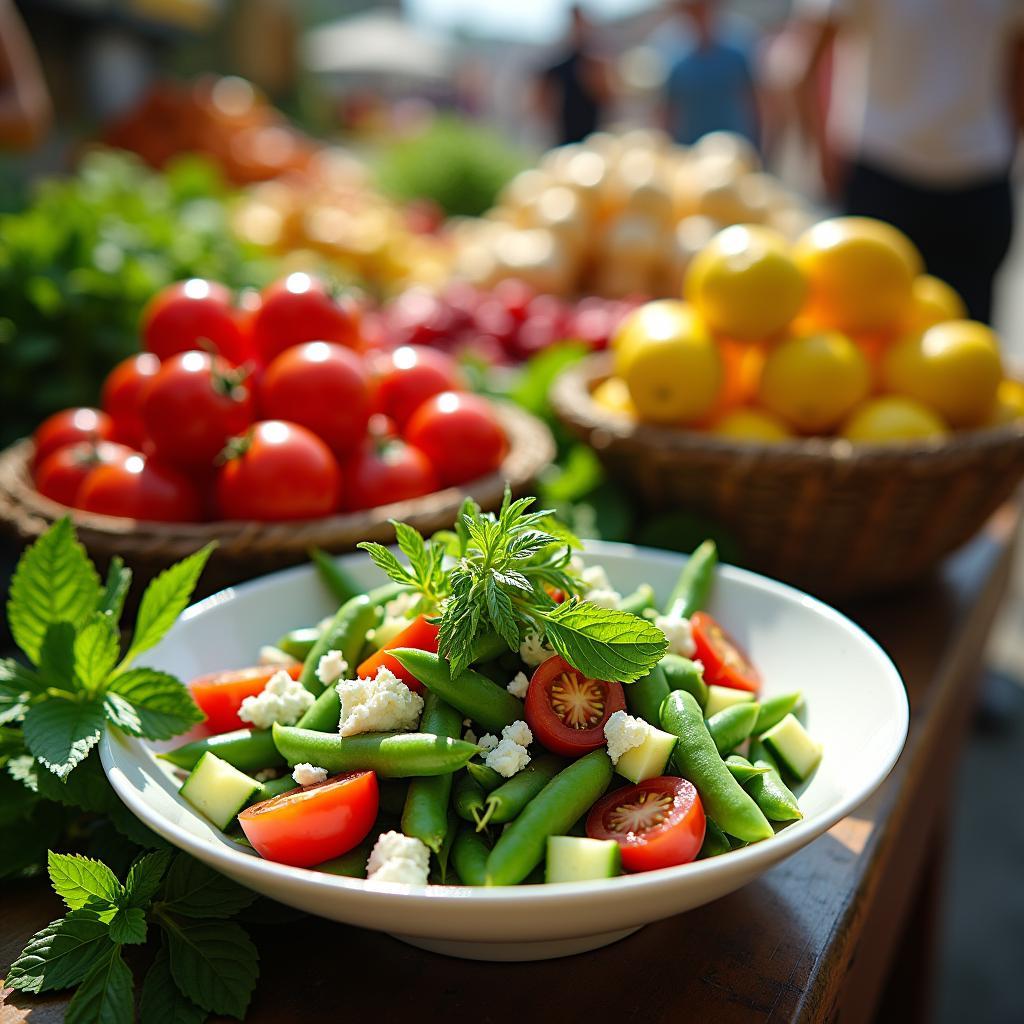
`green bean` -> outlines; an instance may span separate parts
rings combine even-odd
[[[647,676],[623,687],[627,706],[630,714],[643,719],[657,727],[660,720],[660,707],[670,691],[664,673],[660,665],[656,665]]]
[[[727,767],[738,782],[746,788],[746,783],[752,779],[765,773],[768,769],[755,767],[744,757],[737,755],[730,755],[725,762]]]
[[[260,790],[250,799],[250,804],[261,802],[268,800],[299,787],[290,774],[262,782]]]
[[[720,754],[724,757],[741,743],[748,738],[759,713],[759,705],[753,701],[730,705],[715,714],[707,721],[707,728]]]
[[[487,794],[502,785],[506,780],[498,772],[484,764],[470,760],[466,766],[466,770]]]
[[[751,734],[758,736],[780,722],[788,714],[796,709],[802,700],[802,694],[798,691],[782,695],[761,702],[760,711]]]
[[[776,772],[781,770],[774,756],[761,741],[759,737],[755,736],[751,740],[748,751],[748,759],[752,762],[762,761],[768,763]]]
[[[494,660],[509,651],[508,646],[494,630],[486,630],[475,637],[470,646],[470,665]]]
[[[335,686],[331,684],[317,698],[313,705],[302,715],[296,724],[300,728],[323,732],[338,732],[340,720],[340,699]]]
[[[692,694],[702,709],[706,706],[708,698],[708,686],[703,677],[703,670],[696,662],[682,656],[674,654],[666,654],[659,663],[670,690],[684,690]]]
[[[457,834],[462,824],[453,807],[449,806],[447,810],[447,820],[445,837],[436,854],[437,865],[441,883],[446,884],[451,851]]]
[[[712,818],[706,816],[705,836],[697,859],[705,859],[729,852],[731,848],[728,838],[717,825]]]
[[[692,782],[697,789],[706,813],[711,815],[723,831],[738,838],[753,841],[769,838],[774,835],[773,829],[753,800],[735,780],[722,759],[704,721],[697,700],[688,692],[680,690],[671,692],[662,708],[661,727],[679,738],[673,754],[674,761],[682,776]]]
[[[477,826],[479,831],[490,823],[499,824],[509,822],[518,816],[523,809],[547,784],[564,766],[564,761],[552,755],[545,755],[531,761],[529,765],[506,781],[487,796],[483,815]]]
[[[694,612],[702,609],[706,604],[710,591],[717,562],[717,549],[714,541],[708,539],[698,546],[689,558],[681,573],[666,605],[666,615],[676,618],[689,618]]]
[[[321,630],[316,627],[307,627],[293,630],[280,637],[274,646],[296,660],[304,662],[312,648],[321,635]]]
[[[518,817],[505,828],[487,859],[487,885],[516,885],[527,877],[544,858],[548,836],[565,834],[607,789],[613,777],[613,765],[604,749],[596,749],[574,762],[557,774],[526,806]]]
[[[745,785],[747,791],[769,821],[783,822],[801,819],[803,815],[796,797],[783,781],[777,769],[765,760],[759,760],[754,763],[755,767],[764,769],[764,773],[749,780]]]
[[[376,623],[379,613],[379,604],[375,603],[366,595],[360,595],[343,604],[311,649],[303,664],[303,669],[298,681],[314,694],[319,694],[325,689],[316,674],[320,659],[330,651],[338,650],[351,669],[356,666],[367,633]]]
[[[471,825],[463,825],[456,835],[451,852],[451,859],[456,872],[462,884],[472,886],[482,886],[486,884],[488,858],[490,851],[483,836],[477,833]]]
[[[639,586],[634,592],[621,598],[619,602],[619,610],[626,611],[638,616],[642,616],[645,610],[654,607],[655,597],[653,587],[645,583]]]
[[[435,653],[407,648],[398,648],[389,652],[421,683],[475,722],[495,734],[514,722],[523,718],[523,702],[512,695],[504,688],[472,669],[467,670],[453,679],[448,662]]]
[[[291,764],[306,762],[326,768],[331,773],[354,770],[373,770],[383,777],[409,777],[441,775],[461,768],[481,748],[457,739],[425,733],[369,733],[345,737],[275,724],[273,728],[273,740],[282,756]]]
[[[373,843],[367,840],[348,852],[316,866],[313,870],[334,875],[348,877],[364,879],[367,873],[367,864]]]
[[[172,750],[157,754],[160,758],[184,769],[191,770],[205,752],[212,751],[218,757],[244,772],[249,773],[283,765],[285,761],[278,752],[269,730],[240,729],[187,743]]]
[[[484,811],[484,791],[471,775],[463,774],[456,778],[453,788],[453,804],[457,814],[462,819],[478,824]]]
[[[319,578],[337,601],[343,603],[361,593],[361,589],[341,567],[333,556],[319,548],[313,547],[308,551],[308,555],[315,565]]]
[[[407,835],[418,838],[437,855],[447,833],[448,806],[452,785],[452,774],[445,775],[414,779],[410,782],[402,816],[402,831]],[[432,692],[428,692],[425,697],[420,727],[424,732],[457,739],[461,736],[462,715]]]

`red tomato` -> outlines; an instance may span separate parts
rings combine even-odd
[[[206,716],[206,725],[209,731],[216,734],[244,728],[251,728],[250,724],[242,721],[237,715],[244,699],[261,693],[273,675],[280,669],[276,666],[260,666],[249,668],[222,671],[201,676],[189,682],[189,688],[196,703]],[[301,663],[284,668],[293,679],[298,679],[302,669]]]
[[[761,685],[761,676],[757,669],[752,665],[744,651],[710,615],[699,610],[690,619],[697,658],[704,663],[704,680],[710,684],[757,692]]]
[[[390,649],[409,648],[437,653],[439,625],[429,623],[424,616],[420,615],[380,650],[366,659],[359,665],[357,673],[360,678],[374,678],[379,668],[387,668],[397,677],[406,683],[409,688],[418,693],[423,693],[423,685],[398,660],[387,653]]]
[[[422,404],[428,399],[442,392],[458,390],[466,385],[456,362],[451,356],[433,349],[414,345],[405,345],[378,357],[373,366],[373,401],[375,410],[387,416],[402,428]]]
[[[378,814],[379,794],[376,776],[372,770],[344,774],[315,785],[293,790],[246,808],[237,817],[248,840],[260,855],[266,859],[296,867],[311,867],[350,851],[366,837]]]
[[[148,521],[171,522],[193,522],[201,519],[201,500],[195,485],[176,469],[134,452],[122,461],[97,466],[88,475],[77,492],[76,507],[89,512]]]
[[[287,348],[309,341],[327,341],[357,349],[361,347],[357,310],[352,302],[340,303],[333,298],[322,281],[305,273],[294,273],[270,285],[263,291],[261,304],[251,318],[252,341],[257,357],[267,364]]]
[[[375,507],[393,502],[403,501],[431,493],[439,489],[437,476],[429,459],[421,452],[398,439],[392,439],[381,442],[370,438],[342,465],[346,489],[344,508],[351,511]]]
[[[341,474],[336,460],[324,443],[304,427],[278,419],[255,423],[249,433],[236,441],[237,453],[230,455],[219,471],[216,483],[217,504],[222,518],[276,521],[317,518],[331,514],[338,509],[341,490]]]
[[[229,438],[244,431],[253,419],[253,403],[250,389],[242,371],[235,370],[222,360],[199,351],[192,351],[172,356],[165,361],[142,395],[141,415],[156,455],[171,462],[188,466],[207,466],[220,454]]]
[[[508,449],[506,436],[489,403],[478,395],[446,391],[422,403],[404,430],[405,439],[425,454],[434,466],[442,486],[450,486],[476,479],[499,469]]]
[[[687,780],[672,776],[660,776],[609,793],[593,806],[587,817],[586,830],[589,838],[618,841],[624,868],[635,873],[688,863],[696,858],[703,842],[706,824],[704,811],[696,788]]]
[[[84,442],[62,447],[46,457],[36,470],[34,480],[39,493],[63,505],[75,507],[79,488],[91,471],[99,465],[120,462],[136,453],[124,445],[111,442],[102,441],[98,442]]]
[[[230,364],[240,365],[252,356],[240,326],[230,290],[217,282],[194,278],[169,285],[154,296],[144,309],[142,316],[142,339],[144,347],[162,360],[187,351],[212,349]]]
[[[141,413],[141,403],[143,392],[148,384],[157,374],[161,365],[158,357],[151,352],[143,352],[129,357],[114,367],[105,380],[102,393],[102,408],[113,419],[115,439],[124,444],[141,449],[146,436],[146,432]]]
[[[536,669],[531,679],[525,702],[525,719],[536,737],[549,751],[571,757],[578,757],[605,744],[604,725],[613,712],[625,709],[624,691],[620,683],[592,679],[583,675],[558,655],[548,659]]]
[[[369,384],[361,359],[349,349],[325,342],[314,341],[287,349],[270,363],[260,381],[259,392],[261,413],[268,418],[288,420],[306,427],[323,440],[340,457],[354,448],[364,439],[370,414]]]
[[[47,456],[61,447],[83,441],[112,440],[114,436],[114,423],[105,412],[87,407],[78,407],[63,410],[52,415],[42,422],[33,434],[34,448],[34,464],[39,465]]]

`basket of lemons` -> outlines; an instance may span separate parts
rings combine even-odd
[[[1024,385],[1006,375],[997,336],[988,326],[967,319],[962,300],[949,285],[923,273],[921,257],[907,237],[889,225],[865,218],[844,217],[819,221],[792,243],[765,226],[736,225],[722,230],[692,259],[684,284],[684,300],[664,299],[641,306],[621,324],[609,353],[594,356],[563,374],[554,385],[551,401],[563,422],[592,445],[610,472],[648,510],[685,509],[711,516],[734,534],[749,565],[829,596],[849,596],[910,582],[975,533],[1014,489],[1024,471]]]

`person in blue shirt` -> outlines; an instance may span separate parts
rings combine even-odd
[[[692,38],[685,50],[671,66],[666,81],[666,127],[677,143],[691,144],[708,132],[722,130],[736,132],[757,145],[759,135],[755,89],[749,56],[739,43],[730,41],[720,29],[715,0],[683,0],[678,4],[680,12],[688,18],[692,29]]]

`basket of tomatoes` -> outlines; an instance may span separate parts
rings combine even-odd
[[[525,488],[554,455],[548,428],[527,413],[468,392],[459,365],[448,353],[417,345],[366,345],[358,305],[334,294],[317,278],[299,272],[239,299],[216,281],[181,281],[155,296],[142,315],[140,351],[112,369],[105,383],[99,408],[76,408],[53,414],[28,438],[0,453],[0,516],[23,540],[38,536],[53,520],[71,513],[85,547],[100,561],[119,555],[138,572],[149,575],[213,539],[217,543],[206,585],[217,587],[303,560],[311,547],[340,552],[365,539],[393,540],[392,518],[407,519],[425,533],[445,526],[468,494],[486,508],[499,505],[507,481],[514,491]]]
[[[921,258],[909,239],[887,224],[863,218],[836,218],[815,224],[793,244],[764,226],[727,227],[696,255],[687,272],[683,299],[646,303],[624,320],[612,340],[610,353],[591,356],[556,380],[551,398],[561,420],[593,446],[609,471],[650,510],[688,509],[715,519],[735,537],[745,561],[754,568],[831,597],[851,596],[905,583],[917,577],[974,534],[1024,476],[1024,387],[1004,371],[998,338],[988,326],[967,319],[962,300],[949,285],[924,273]]]

